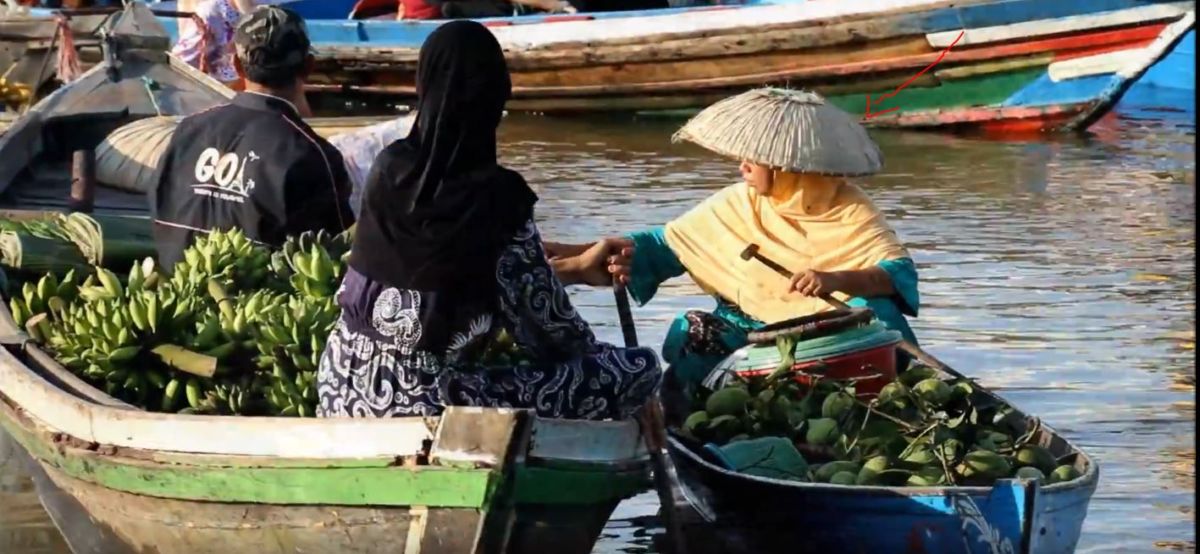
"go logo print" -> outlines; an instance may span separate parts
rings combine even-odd
[[[261,159],[252,150],[244,159],[234,152],[222,153],[216,149],[211,147],[204,150],[198,158],[194,170],[194,176],[198,184],[205,187],[215,186],[223,192],[236,194],[243,197],[247,197],[255,185],[253,180],[245,180],[244,176],[246,164]]]

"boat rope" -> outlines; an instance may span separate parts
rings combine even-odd
[[[200,33],[200,42],[198,47],[200,52],[199,70],[206,74],[210,74],[211,66],[209,47],[211,43],[211,32],[204,20],[200,16],[195,13],[190,13],[190,19]]]
[[[154,91],[158,86],[158,84],[147,76],[142,76],[141,81],[151,103],[155,111],[157,116],[162,116],[163,114],[160,106],[157,101]]]
[[[73,39],[73,34],[71,30],[68,17],[60,13],[56,13],[55,17],[57,24],[57,32],[60,36],[61,40],[58,46],[56,73],[57,79],[65,85],[75,80],[81,73],[81,69]]]

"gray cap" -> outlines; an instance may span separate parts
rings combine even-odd
[[[303,18],[291,10],[273,5],[258,6],[239,20],[235,33],[234,40],[237,55],[244,63],[264,69],[291,68],[301,64],[310,50],[311,45]]]

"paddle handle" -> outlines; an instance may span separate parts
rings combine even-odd
[[[621,330],[626,347],[638,347],[638,341],[636,333],[636,328],[632,318],[630,304],[628,295],[624,285],[620,283],[619,278],[614,278],[613,290],[617,308]]]
[[[685,542],[676,509],[680,496],[676,491],[677,473],[666,451],[666,430],[660,402],[656,396],[651,398],[643,408],[639,417],[645,444],[651,459],[653,478],[659,498],[668,547],[673,554],[686,554]],[[638,341],[627,292],[619,277],[614,277],[613,288],[621,329],[626,347],[638,347]]]

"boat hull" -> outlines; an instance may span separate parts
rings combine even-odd
[[[697,514],[690,535],[704,538],[688,545],[707,545],[714,552],[820,552],[965,553],[1026,552],[1042,554],[1065,554],[1074,552],[1090,500],[1098,480],[1096,473],[1072,483],[1041,488],[1036,482],[1001,481],[991,488],[956,488],[926,489],[842,486],[821,484],[788,484],[731,473],[705,461],[674,439],[669,446],[687,502]]]
[[[440,418],[332,419],[179,415],[144,412],[117,401],[79,380],[34,346],[7,344],[0,348],[0,431],[10,436],[32,458],[41,501],[75,552],[243,553],[344,552],[500,553],[544,552],[547,544],[564,553],[589,553],[618,502],[649,489],[649,461],[635,421],[599,422],[536,418],[529,411],[450,407]],[[15,328],[5,310],[0,309],[0,335],[13,336]]]
[[[1177,25],[1190,9],[1187,3],[1125,0],[1090,3],[1048,3],[1032,0],[945,2],[913,0],[880,0],[838,7],[796,2],[769,5],[547,18],[521,17],[486,21],[505,47],[513,80],[512,110],[545,113],[686,110],[699,108],[744,89],[766,85],[811,88],[871,126],[965,128],[1004,131],[1082,129],[1104,114],[1151,64],[1166,57],[1191,27],[1190,20]],[[418,47],[435,23],[315,21],[310,23],[319,62],[311,89],[328,94],[377,94],[397,102],[411,102],[415,95],[415,70]]]
[[[694,110],[751,87],[774,85],[813,89],[874,127],[959,128],[1004,131],[1083,129],[1107,112],[1150,66],[1168,57],[1191,27],[1191,3],[1168,0],[1105,0],[1097,2],[1044,2],[1040,0],[866,0],[854,4],[776,0],[746,5],[553,16],[524,16],[483,20],[504,46],[514,84],[509,110],[553,114]],[[420,45],[440,22],[316,19],[308,21],[318,63],[309,90],[334,102],[353,96],[385,103],[411,104],[415,98],[415,68]],[[175,18],[164,17],[160,20],[173,37],[178,30]]]
[[[676,468],[683,498],[679,508],[687,517],[688,548],[704,553],[813,552],[936,554],[1069,554],[1075,551],[1089,503],[1099,481],[1099,465],[1048,426],[1025,415],[1029,425],[1038,429],[1030,440],[1052,452],[1061,464],[1073,464],[1082,476],[1071,481],[1044,486],[1038,481],[1003,479],[990,486],[911,487],[851,486],[777,480],[738,473],[719,466],[695,440],[672,433],[667,447]],[[679,423],[690,410],[670,371],[663,387],[669,422]],[[976,391],[1002,403],[1008,403],[975,383]]]

